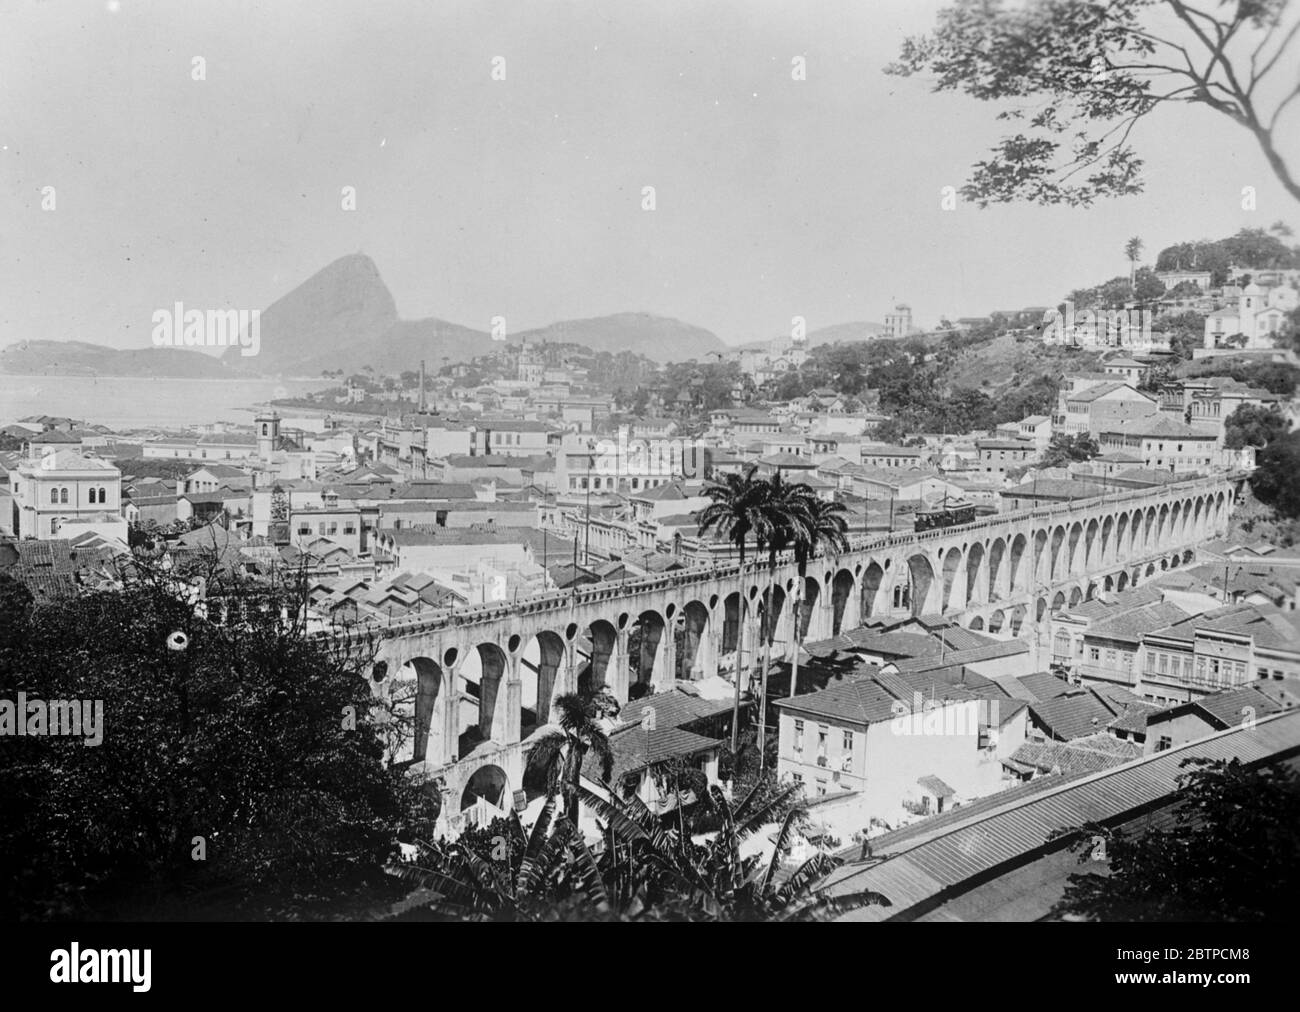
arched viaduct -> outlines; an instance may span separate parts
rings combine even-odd
[[[764,560],[678,572],[404,619],[374,630],[379,640],[371,687],[376,694],[414,688],[414,736],[403,756],[443,779],[445,815],[452,819],[487,784],[504,806],[521,784],[529,734],[547,721],[551,700],[582,685],[603,685],[621,701],[671,686],[675,678],[698,679],[734,670],[739,644],[748,670],[759,658],[762,591],[771,586],[773,621],[765,623],[773,659],[782,658],[792,646],[796,613],[801,643],[833,635],[883,617],[944,616],[997,637],[1033,636],[1043,615],[1105,590],[1121,590],[1193,559],[1198,544],[1225,531],[1233,494],[1226,479],[1205,478],[1070,504],[995,515],[958,528],[858,539],[844,555],[811,560],[802,581],[790,560],[770,569]]]

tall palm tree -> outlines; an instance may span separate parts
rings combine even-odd
[[[1144,247],[1144,242],[1140,237],[1134,236],[1127,241],[1125,245],[1125,254],[1130,263],[1130,287],[1134,286],[1136,265]]]
[[[731,747],[733,754],[737,751],[741,673],[744,641],[745,575],[745,558],[747,541],[751,535],[765,542],[770,534],[770,515],[766,508],[771,490],[769,481],[756,477],[757,465],[751,465],[742,473],[727,473],[721,481],[714,481],[705,487],[705,494],[712,502],[702,510],[699,519],[699,534],[703,535],[715,531],[732,542],[738,548],[739,568],[737,579],[738,621],[736,655],[735,688],[732,722]]]
[[[761,631],[763,649],[759,706],[758,746],[761,772],[765,765],[767,678],[770,667],[771,643],[775,631],[773,617],[775,589],[775,574],[778,557],[798,543],[812,529],[816,497],[807,483],[786,483],[779,471],[769,480],[770,491],[767,504],[768,526],[762,546],[767,551],[768,579],[762,602],[763,621]]]
[[[841,502],[823,500],[815,497],[808,500],[809,523],[796,531],[798,535],[793,544],[801,598],[808,562],[815,557],[820,548],[834,554],[848,550],[847,522],[844,516],[847,507]],[[798,655],[801,639],[799,616],[796,611],[795,617],[795,632],[790,694],[797,695]]]
[[[567,819],[576,826],[579,818],[580,781],[584,759],[589,752],[601,762],[601,779],[607,782],[613,770],[613,756],[606,733],[599,722],[608,709],[601,695],[589,696],[567,693],[556,698],[551,708],[555,727],[541,734],[530,749],[527,766],[529,770],[539,772],[545,777],[548,796],[561,795],[565,799]]]

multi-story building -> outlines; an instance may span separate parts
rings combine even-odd
[[[983,473],[995,475],[1000,478],[1004,478],[1008,469],[1022,467],[1037,456],[1037,449],[1034,443],[1018,439],[977,439],[975,443],[978,455],[978,470]]]
[[[124,536],[126,526],[121,513],[121,472],[109,462],[37,441],[41,438],[37,436],[29,443],[27,457],[11,474],[14,518],[13,529],[19,538],[56,539],[62,526],[73,520],[104,522],[115,528],[120,524]]]
[[[1197,472],[1206,473],[1222,462],[1217,434],[1173,419],[1167,414],[1161,413],[1147,417],[1134,418],[1109,425],[1099,432],[1102,452],[1122,452],[1141,457],[1143,467],[1179,473]]]
[[[907,337],[912,332],[912,310],[908,304],[900,303],[895,306],[893,311],[886,314],[884,319],[885,335],[891,339],[899,339]]]
[[[1266,349],[1274,347],[1276,335],[1282,328],[1288,308],[1295,308],[1295,289],[1280,287],[1267,291],[1253,281],[1240,290],[1235,307],[1226,307],[1210,313],[1206,318],[1204,336],[1204,349],[1213,349],[1234,345],[1246,349]]]
[[[896,823],[913,814],[942,811],[945,805],[987,795],[1003,788],[1001,757],[1014,751],[1024,740],[1026,711],[1022,700],[939,697],[963,694],[955,690],[921,693],[901,676],[880,673],[852,679],[820,691],[779,700],[778,776],[803,785],[810,798],[842,791],[857,793],[856,806],[863,829],[874,818]]]
[[[1300,676],[1300,612],[1286,611],[1270,606],[1237,603],[1148,632],[1143,639],[1141,690],[1150,700],[1179,701],[1228,688],[1242,687],[1256,681],[1289,679]]]
[[[1095,437],[1108,427],[1124,420],[1154,415],[1160,410],[1157,398],[1105,374],[1077,374],[1065,377],[1058,399],[1057,413],[1053,420],[1053,427],[1056,433],[1070,436],[1089,434]]]
[[[920,447],[906,447],[883,444],[864,444],[861,448],[860,463],[867,468],[905,469],[922,467],[926,452]]]

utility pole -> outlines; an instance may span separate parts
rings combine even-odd
[[[592,442],[588,440],[586,496],[584,549],[584,566],[589,567],[590,563],[589,551],[590,535],[590,510],[591,488],[591,472],[594,461],[592,452],[593,448]]]

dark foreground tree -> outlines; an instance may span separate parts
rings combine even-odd
[[[256,916],[302,912],[349,891],[374,887],[404,825],[421,807],[418,792],[401,771],[388,766],[369,714],[370,693],[361,672],[369,651],[309,637],[296,617],[296,591],[232,588],[228,603],[242,622],[212,623],[176,593],[180,587],[139,564],[122,591],[96,593],[29,609],[10,607],[0,620],[9,630],[0,681],[0,700],[78,701],[103,711],[94,736],[0,735],[0,860],[10,871],[0,888],[0,917],[7,919]]]
[[[1294,432],[1276,439],[1257,454],[1257,467],[1250,477],[1250,485],[1257,498],[1287,518],[1300,517],[1300,432]]]
[[[1104,856],[1109,866],[1109,875],[1086,872],[1071,875],[1064,895],[1052,912],[1056,915],[1107,921],[1290,921],[1300,886],[1300,776],[1288,765],[1249,770],[1238,761],[1190,759],[1179,790],[1180,804],[1173,829],[1125,833],[1096,826],[1085,826],[1073,831],[1082,863]]]
[[[1128,141],[1137,123],[1164,105],[1189,104],[1206,107],[1240,125],[1255,139],[1273,173],[1292,196],[1300,200],[1300,183],[1284,160],[1276,138],[1284,133],[1283,114],[1300,93],[1295,81],[1297,11],[1283,0],[1233,0],[1197,5],[1181,0],[1031,0],[1025,3],[996,0],[959,0],[941,11],[933,33],[906,40],[899,60],[886,70],[897,75],[932,74],[936,91],[961,91],[977,99],[1000,103],[998,118],[1019,129],[999,142],[988,160],[978,163],[962,194],[981,205],[1018,200],[1088,206],[1097,198],[1140,193],[1142,161]]]
[[[1232,449],[1251,446],[1262,449],[1289,431],[1289,421],[1274,404],[1267,407],[1254,404],[1242,404],[1225,421],[1225,447]]]

